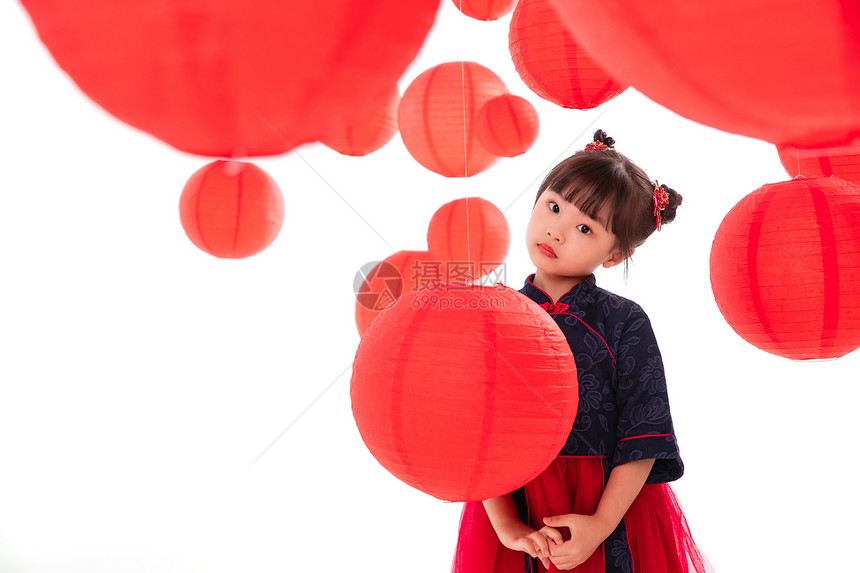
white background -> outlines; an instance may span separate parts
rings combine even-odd
[[[379,152],[364,158],[343,157],[320,145],[307,145],[292,154],[254,161],[280,184],[286,205],[285,227],[269,249],[247,260],[218,260],[197,250],[184,235],[178,217],[178,197],[188,176],[212,159],[184,154],[114,119],[88,100],[53,62],[18,3],[0,3],[2,102],[0,106],[0,567],[0,573],[252,572],[355,570],[445,572],[450,566],[461,505],[439,502],[399,482],[377,464],[361,442],[348,405],[350,367],[359,338],[354,323],[353,276],[362,265],[402,249],[426,249],[426,225],[437,207],[457,197],[482,196],[503,209],[513,232],[505,282],[518,289],[532,270],[522,239],[537,187],[549,167],[587,142],[596,126],[617,138],[617,148],[686,198],[676,220],[636,252],[626,285],[619,267],[598,275],[598,284],[638,301],[650,315],[667,365],[675,426],[688,472],[675,486],[699,543],[719,572],[855,570],[857,496],[853,452],[859,381],[857,353],[832,362],[797,363],[764,353],[746,344],[725,324],[713,300],[708,275],[709,246],[722,217],[738,200],[761,185],[786,179],[772,145],[714,130],[680,118],[631,90],[594,111],[563,110],[532,95],[515,73],[507,52],[508,17],[492,23],[471,20],[445,0],[422,52],[400,81],[401,92],[418,73],[437,63],[467,58],[489,67],[538,108],[543,130],[533,149],[469,179],[447,179],[423,169],[407,153],[398,136]]]

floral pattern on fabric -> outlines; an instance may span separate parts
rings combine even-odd
[[[596,286],[594,274],[554,301],[532,282],[534,275],[530,275],[520,291],[545,309],[556,321],[569,343],[577,366],[580,402],[576,420],[566,443],[559,455],[607,457],[606,475],[617,465],[644,458],[658,459],[648,479],[648,483],[659,483],[677,480],[683,473],[683,466],[674,436],[662,358],[648,317],[638,304]]]

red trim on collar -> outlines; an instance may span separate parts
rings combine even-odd
[[[555,302],[546,292],[535,285],[532,281],[532,277],[536,275],[533,273],[527,276],[527,280],[534,288],[538,290],[542,293],[550,300],[553,305]],[[586,279],[574,285],[566,292],[560,296],[558,300],[566,296],[577,286]]]

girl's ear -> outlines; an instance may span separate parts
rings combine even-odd
[[[610,268],[619,264],[623,262],[625,259],[620,250],[616,250],[601,264],[605,268]],[[630,256],[635,252],[635,249],[631,249]]]

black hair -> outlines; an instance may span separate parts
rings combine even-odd
[[[594,135],[593,144],[562,161],[552,169],[538,189],[535,204],[543,192],[549,189],[559,194],[589,217],[600,222],[617,237],[617,246],[625,260],[625,272],[628,259],[635,248],[641,245],[656,230],[656,217],[654,213],[654,198],[655,186],[642,169],[624,155],[614,150],[615,141],[602,130],[597,130]],[[661,212],[662,225],[674,220],[677,208],[682,202],[682,196],[664,184],[659,186],[668,194],[668,205]]]

